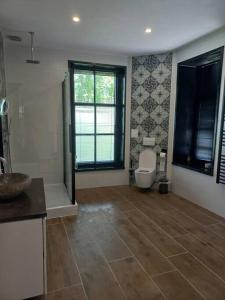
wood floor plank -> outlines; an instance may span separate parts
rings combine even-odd
[[[120,210],[121,211],[128,211],[136,208],[135,207],[135,206],[122,195],[117,191],[116,192],[115,188],[109,187],[107,187],[107,193],[112,201],[111,203],[112,207],[112,208],[116,209],[116,208]]]
[[[73,218],[65,218],[65,225],[67,229],[69,236],[73,236],[74,239],[86,239],[94,241],[99,245],[104,255],[108,261],[119,259],[132,256],[132,254],[129,250],[125,244],[106,219],[103,214],[95,213],[82,213],[83,215],[78,217],[78,221]]]
[[[129,220],[158,248],[162,254],[166,256],[170,256],[185,252],[186,250],[178,244],[175,240],[170,237],[162,230],[156,225],[151,222],[149,218],[142,213],[137,210],[135,210],[127,213],[126,214]]]
[[[217,223],[217,220],[209,216],[204,213],[201,212],[195,208],[190,206],[185,208],[184,213],[203,225],[209,225]]]
[[[138,263],[135,258],[126,258],[128,259],[120,260],[115,262],[109,263],[122,288],[127,299],[132,300],[159,300],[163,299],[162,295],[159,290],[147,274],[143,270]]]
[[[97,243],[99,244],[107,260],[110,261],[120,259],[125,257],[129,257],[133,256],[133,255],[124,243],[115,232],[113,232],[112,230],[111,235],[107,235],[105,230],[105,233],[102,233],[101,238],[99,238]],[[110,233],[110,231],[106,231],[109,233]]]
[[[222,236],[220,237],[225,238],[225,224],[215,224],[208,226],[208,227],[219,236]]]
[[[175,194],[171,193],[169,194],[174,198],[178,199],[179,203],[183,203],[183,205],[188,206],[194,207],[197,210],[205,214],[219,222],[224,223],[225,225],[225,218],[216,214],[213,212],[203,207],[198,205],[195,203],[181,197]]]
[[[165,211],[172,211],[177,210],[166,198],[162,197],[163,195],[155,191],[152,191],[146,195],[148,199],[146,200],[150,200],[153,203],[157,205],[158,205],[159,208],[164,210]]]
[[[54,292],[48,294],[47,297],[48,300],[86,300],[86,298],[83,289],[81,285],[76,285],[78,286],[73,286]]]
[[[175,237],[181,235],[188,233],[187,232],[183,227],[176,222],[169,216],[164,213],[154,211],[147,205],[140,204],[139,207],[140,210],[153,221],[166,232],[173,237]]]
[[[176,267],[201,293],[206,299],[211,300],[221,300],[225,299],[225,283],[217,277],[211,272],[202,264],[191,255],[189,254],[182,254],[184,255],[179,255],[172,258],[170,260]]]
[[[76,195],[75,195],[78,202],[79,203],[91,202],[95,202],[98,203],[99,199],[98,195],[97,190],[96,188],[90,188],[86,189],[82,189],[76,190]]]
[[[80,272],[84,272],[89,269],[93,269],[106,266],[106,262],[103,253],[97,243],[95,242],[91,239],[84,238],[78,239],[72,236],[69,238],[73,253],[75,255],[78,267]]]
[[[219,252],[208,244],[208,243],[201,241],[193,236],[192,234],[186,234],[188,235],[181,236],[175,239],[179,242],[179,243],[183,245],[183,247],[187,249],[191,254],[197,258],[208,267],[217,274],[224,280],[225,280],[225,257]]]
[[[172,270],[173,266],[155,249],[150,241],[140,232],[126,219],[120,219],[117,223],[115,228],[123,240],[128,246],[131,251],[137,258],[144,268],[149,275],[153,275],[161,273]]]
[[[62,223],[62,218],[58,217],[57,218],[47,219],[47,225],[51,225],[60,224]]]
[[[218,220],[224,219],[218,216],[217,216],[213,213],[193,203],[174,194],[170,193],[169,195],[168,193],[168,199],[171,204],[173,204],[176,209],[179,209],[184,213],[203,225],[209,225],[214,224],[218,222]]]
[[[223,255],[225,256],[225,239],[223,238],[222,238],[216,234],[207,227],[203,227],[201,228],[197,228],[193,230],[192,229],[192,234],[201,240],[208,243],[208,245],[209,245],[214,248],[218,251]]]
[[[70,231],[69,237],[72,249],[77,262],[78,266],[88,299],[99,299],[103,300],[114,299],[124,299],[122,292],[111,271],[107,264],[102,251],[98,244],[91,239],[84,237],[79,239],[73,236],[73,233]]]
[[[91,238],[91,236],[88,231],[86,225],[87,223],[92,221],[92,219],[96,217],[96,214],[90,213],[84,213],[80,211],[79,212],[77,216],[71,216],[65,217],[63,218],[63,222],[65,226],[67,234],[69,238],[72,237],[75,239],[85,239],[90,240]]]
[[[202,225],[191,218],[180,211],[176,210],[172,211],[166,213],[176,222],[186,230],[186,231],[191,232],[196,229],[201,228],[202,228]]]
[[[118,234],[109,223],[105,222],[103,218],[97,218],[88,226],[88,230],[92,237],[100,247],[105,256],[108,261],[110,261],[123,258],[125,257],[129,257],[133,255],[119,236]]]
[[[111,272],[108,267],[105,266],[93,269],[87,269],[86,271],[81,273],[81,275],[85,290],[87,297],[89,300],[93,300],[97,299],[102,300],[120,300],[125,299],[125,297],[119,285],[115,280]]]
[[[176,271],[172,272],[170,272],[160,276],[154,277],[153,279],[159,287],[165,296],[167,300],[195,300],[204,299],[180,274]]]
[[[64,229],[63,224],[57,224],[55,225],[47,226],[47,271],[48,287],[48,291],[52,291],[69,286],[75,284],[80,283],[80,279],[79,276],[78,271],[74,262],[70,247],[69,242],[66,236],[66,233]]]

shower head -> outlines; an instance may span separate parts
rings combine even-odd
[[[34,44],[33,46],[34,42],[34,32],[29,32],[31,41],[31,46],[30,44],[31,50],[30,48],[31,52],[31,59],[26,60],[26,63],[33,64],[39,64],[40,62],[39,60],[35,60],[34,57]]]

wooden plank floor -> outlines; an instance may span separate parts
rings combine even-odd
[[[160,299],[169,300],[183,300],[202,299],[225,300],[225,219],[211,212],[173,194],[161,195],[154,191],[148,192],[142,192],[133,187],[125,186],[76,190],[76,198],[79,204],[79,216],[60,218],[48,221],[47,227],[48,273],[48,292],[47,299],[54,300],[117,300],[124,299],[137,300],[156,300]]]

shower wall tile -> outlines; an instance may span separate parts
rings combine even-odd
[[[0,33],[0,99],[5,98],[6,94],[6,89],[5,72],[4,55],[4,50],[3,37],[1,31]]]
[[[172,56],[171,52],[166,54],[132,57],[132,87],[131,110],[131,129],[138,129],[139,134],[138,138],[131,138],[130,147],[130,159],[134,168],[138,168],[138,161],[140,152],[144,149],[143,142],[143,137],[147,136],[156,138],[156,144],[154,149],[158,154],[163,149],[167,149],[168,143],[168,135],[169,113],[170,102],[171,82],[172,60]]]

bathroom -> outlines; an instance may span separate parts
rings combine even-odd
[[[25,173],[32,181],[31,186],[17,197],[34,197],[34,202],[43,199],[42,213],[31,219],[33,236],[25,224],[16,230],[33,252],[27,259],[32,265],[33,270],[24,262],[24,271],[19,281],[16,268],[12,277],[12,296],[8,293],[11,285],[5,284],[4,294],[0,292],[0,300],[19,300],[46,294],[47,299],[133,299],[139,295],[141,299],[152,299],[154,295],[168,299],[225,299],[225,276],[218,266],[224,266],[225,251],[224,236],[225,229],[224,127],[224,81],[225,71],[224,48],[225,25],[222,19],[218,26],[212,26],[206,30],[209,19],[207,13],[203,14],[201,32],[195,21],[189,31],[190,18],[185,13],[187,6],[196,22],[199,16],[197,12],[203,4],[206,11],[211,12],[211,5],[198,3],[195,10],[190,4],[172,4],[173,8],[177,5],[180,11],[179,19],[171,23],[168,19],[175,19],[174,10],[153,0],[153,12],[162,12],[170,33],[165,30],[163,17],[156,20],[152,14],[152,23],[140,19],[149,20],[148,14],[142,6],[137,26],[132,25],[133,34],[123,26],[123,20],[132,21],[138,10],[134,3],[128,5],[127,1],[112,4],[94,0],[98,12],[91,6],[93,20],[87,11],[88,1],[79,1],[79,9],[69,0],[64,7],[59,1],[52,11],[53,0],[47,1],[46,6],[42,3],[21,1],[21,7],[11,0],[10,4],[15,6],[15,11],[10,11],[10,5],[6,3],[0,4],[0,10],[3,17],[0,32],[1,100],[6,99],[8,106],[1,114],[1,156],[7,161],[2,163],[2,173]],[[5,253],[0,261],[3,271],[12,256],[7,255],[7,239],[13,223],[17,226],[32,216],[32,211],[26,216],[10,219],[7,214],[14,204],[21,208],[19,200],[0,204],[0,238],[5,237]],[[20,258],[22,246],[17,239],[10,254]],[[36,278],[26,287],[27,274],[37,269],[40,276]],[[199,273],[188,272],[183,265],[198,265]],[[223,11],[223,5],[216,0],[215,15]],[[137,273],[147,285],[143,286],[134,280]],[[104,30],[105,10],[111,23]],[[28,17],[34,8],[41,18]],[[182,25],[182,33],[178,29],[182,14],[186,23]],[[208,277],[211,281],[209,289],[202,288]],[[32,258],[38,254],[37,264],[32,264]],[[42,188],[38,193],[34,183]],[[188,70],[198,70],[195,75]],[[27,243],[26,233],[32,243]],[[207,107],[202,101],[207,98]],[[45,6],[46,14],[41,15]],[[21,264],[13,263],[12,268]],[[188,33],[183,39],[183,31]],[[190,98],[194,90],[195,98]],[[100,38],[99,31],[105,39]],[[176,41],[172,33],[176,33]]]

